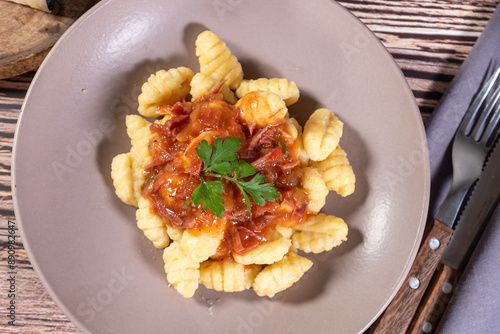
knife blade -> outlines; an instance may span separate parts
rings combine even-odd
[[[475,246],[500,199],[500,147],[496,147],[492,153],[489,159],[482,176],[478,182],[457,224],[455,231],[449,244],[445,250],[442,257],[441,262],[451,267],[456,270],[463,271]]]
[[[498,143],[489,157],[481,177],[477,183],[458,221],[453,235],[441,258],[440,265],[430,284],[428,289],[410,327],[409,333],[433,333],[437,326],[448,304],[468,261],[500,199],[500,143]]]

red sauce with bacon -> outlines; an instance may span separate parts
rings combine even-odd
[[[169,121],[152,123],[150,130],[157,135],[148,146],[154,160],[146,169],[147,178],[141,193],[152,202],[155,213],[163,217],[166,224],[176,227],[198,230],[202,233],[210,233],[212,229],[224,230],[224,238],[220,245],[218,255],[229,258],[233,252],[241,254],[256,247],[274,235],[276,226],[291,227],[305,221],[308,198],[306,194],[299,186],[303,171],[297,158],[298,144],[288,131],[284,120],[272,125],[262,128],[247,124],[239,119],[239,109],[225,102],[221,94],[213,93],[192,102],[179,102],[172,106],[161,106],[163,113],[171,116]],[[266,174],[266,181],[274,184],[280,194],[279,198],[262,206],[258,205],[251,200],[251,212],[248,211],[243,195],[233,183],[224,180],[225,191],[223,195],[225,212],[222,219],[204,211],[200,205],[196,206],[191,201],[192,192],[200,183],[201,159],[196,155],[195,147],[204,139],[212,144],[219,137],[223,139],[227,137],[241,137],[241,148],[237,153],[240,159],[246,160],[255,168],[257,173]]]

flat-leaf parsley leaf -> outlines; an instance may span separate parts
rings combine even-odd
[[[224,205],[224,199],[219,195],[224,194],[224,184],[220,181],[204,181],[202,177],[200,185],[193,191],[192,200],[195,205],[203,204],[203,210],[207,211],[209,209],[212,214],[217,216],[220,218],[222,217],[224,210],[223,203]]]
[[[244,160],[239,160],[236,153],[240,149],[241,143],[241,139],[236,137],[228,137],[224,140],[217,138],[212,146],[206,140],[202,140],[195,149],[197,154],[203,162],[203,167],[200,174],[201,182],[193,192],[192,196],[192,200],[195,205],[203,204],[202,208],[205,211],[210,210],[211,213],[221,219],[225,210],[223,206],[224,201],[221,195],[225,192],[222,181],[206,181],[203,177],[212,177],[221,179],[225,179],[234,183],[242,193],[246,204],[249,211],[251,211],[249,195],[255,203],[262,206],[266,201],[274,201],[281,195],[272,183],[265,183],[266,177],[264,174],[257,174],[249,181],[243,181],[242,179],[253,175],[257,172],[254,167]]]

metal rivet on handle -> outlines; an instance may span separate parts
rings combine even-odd
[[[418,278],[414,277],[410,279],[409,284],[410,288],[414,289],[418,289],[420,285],[420,282]]]
[[[438,239],[434,238],[432,238],[429,242],[429,247],[433,250],[434,250],[438,249],[440,245],[440,241]]]
[[[449,282],[445,282],[442,286],[442,291],[444,294],[448,294],[452,292],[453,287]]]
[[[422,331],[425,333],[430,333],[432,331],[433,327],[431,323],[427,322],[425,322],[422,327]]]

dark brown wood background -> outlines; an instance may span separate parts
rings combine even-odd
[[[406,1],[392,0],[353,0],[340,2],[371,29],[388,49],[404,73],[418,103],[424,123],[430,115],[495,10],[500,0],[469,1],[465,0],[410,0]],[[24,97],[34,74],[30,73],[17,77],[0,81],[0,214],[0,270],[2,274],[0,280],[0,333],[70,333],[79,332],[52,300],[40,282],[25,252],[16,226],[17,245],[16,254],[17,265],[16,284],[16,327],[8,326],[7,296],[8,292],[7,277],[8,267],[7,260],[8,220],[15,222],[10,186],[11,158],[13,140],[16,124]]]

